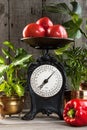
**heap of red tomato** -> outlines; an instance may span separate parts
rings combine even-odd
[[[43,17],[39,19],[35,22],[37,23],[31,23],[25,26],[23,30],[23,36],[24,38],[29,37],[54,37],[63,38],[67,38],[68,36],[66,29],[61,25],[59,24],[54,25],[52,21],[47,17]]]

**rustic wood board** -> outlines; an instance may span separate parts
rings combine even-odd
[[[21,42],[20,40],[22,37],[22,31],[26,24],[33,22],[34,22],[38,19],[43,16],[47,16],[50,17],[55,24],[57,23],[61,23],[67,19],[67,17],[60,17],[60,15],[58,14],[54,14],[56,15],[46,12],[42,11],[42,7],[45,5],[49,5],[51,3],[57,3],[61,2],[61,0],[43,0],[38,0],[40,1],[34,0],[0,0],[0,42],[2,42],[6,40],[10,40],[12,42],[18,47],[24,47],[30,53],[35,54],[33,55],[38,56],[39,52],[36,50]],[[87,16],[86,9],[87,11],[87,0],[81,1],[83,0],[79,0],[80,4],[81,4],[83,9],[82,12],[83,13],[82,15],[85,20]],[[79,45],[81,45],[82,39],[85,43],[85,39],[83,38],[78,40],[77,41]],[[62,1],[64,2],[69,3],[69,1],[65,0]],[[0,46],[1,48],[1,43]]]

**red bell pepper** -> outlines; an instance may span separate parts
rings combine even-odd
[[[86,126],[87,124],[87,100],[85,99],[73,99],[69,101],[68,101],[65,106],[64,109],[63,113],[63,117],[66,123],[73,126]]]

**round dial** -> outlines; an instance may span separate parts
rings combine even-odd
[[[38,95],[42,97],[49,97],[53,96],[59,92],[62,86],[63,82],[63,78],[62,74],[55,66],[47,64],[43,64],[45,65],[41,65],[36,68],[31,75],[30,82],[32,88],[34,92]]]

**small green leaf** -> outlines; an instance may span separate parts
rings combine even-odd
[[[3,57],[1,55],[0,57],[0,64],[5,64],[5,61]]]
[[[14,87],[15,91],[19,97],[24,96],[24,87],[20,84],[15,84],[15,86]]]
[[[12,56],[8,50],[4,48],[3,47],[2,51],[4,55],[5,55],[7,59],[10,58],[12,58]]]
[[[56,55],[62,55],[64,51],[66,51],[70,46],[70,44],[69,44],[64,47],[58,49],[54,51]]]
[[[20,57],[19,57],[12,62],[11,65],[11,66],[15,66],[22,65],[31,59],[32,55],[28,55],[27,53],[27,55]]]
[[[0,92],[4,92],[5,88],[5,82],[4,82],[0,84]]]
[[[4,64],[0,65],[0,75],[1,77],[3,73],[7,70],[9,66],[7,65],[2,65]]]
[[[0,79],[0,85],[4,80],[4,76],[1,76]],[[0,89],[1,89],[1,88],[0,87]]]
[[[81,21],[79,20],[79,16],[77,14],[73,14],[72,19],[75,24],[76,22],[78,26],[79,25],[78,20],[80,22],[82,22],[82,18]]]
[[[6,42],[4,42],[2,43],[11,49],[14,50],[14,47],[12,43],[8,41],[4,41]]]
[[[10,96],[9,97],[13,95],[14,91],[13,93],[12,85],[10,84],[6,81],[5,82],[4,87],[5,85],[4,92],[6,95],[6,96]]]
[[[17,58],[21,56],[22,55],[23,56],[27,54],[26,50],[25,50],[22,48],[18,48],[17,50],[16,48],[15,57],[16,58]]]

